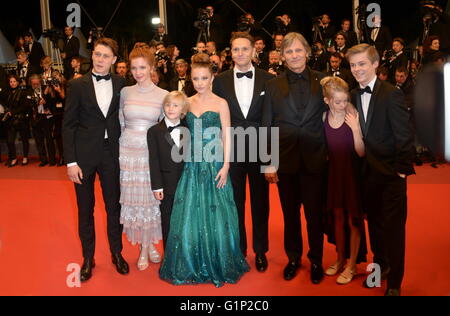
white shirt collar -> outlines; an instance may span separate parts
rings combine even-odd
[[[176,124],[172,123],[166,116],[164,119],[167,127],[172,127],[180,124],[181,121],[179,119],[178,122]]]
[[[371,82],[370,81],[368,85],[371,89],[373,91],[377,78],[376,74],[374,78]],[[365,88],[365,86],[362,86],[360,83],[360,87],[363,88]]]

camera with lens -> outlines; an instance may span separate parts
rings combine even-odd
[[[242,17],[241,15],[239,22],[237,26],[238,31],[240,32],[244,32],[249,31],[251,22],[251,20],[244,15]]]
[[[197,20],[194,24],[196,28],[201,29],[206,28],[211,17],[210,11],[207,9],[200,8],[198,11],[198,15]]]
[[[284,66],[278,63],[274,63],[276,64],[270,64],[268,69],[271,69],[279,75],[284,71]]]
[[[395,51],[391,49],[391,50],[386,51],[385,55],[385,59],[389,60],[394,57],[396,56],[396,55]]]
[[[170,61],[170,57],[168,56],[166,52],[157,51],[155,54],[155,55],[157,62],[163,61],[164,59],[164,61],[169,62]]]
[[[45,84],[48,86],[57,86],[61,85],[61,83],[59,79],[55,78],[48,78],[50,79],[46,80]]]
[[[42,34],[43,37],[46,38],[55,43],[59,41],[61,39],[66,39],[62,30],[57,29],[53,28],[55,29],[45,29]]]

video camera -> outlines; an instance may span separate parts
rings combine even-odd
[[[49,40],[55,43],[59,41],[61,39],[65,39],[65,36],[62,30],[60,30],[55,28],[53,29],[45,29],[42,34],[43,37],[46,38],[51,39]]]
[[[442,12],[440,8],[436,3],[435,1],[431,0],[420,1],[422,17],[426,20],[433,20],[440,16]]]
[[[168,56],[166,52],[157,51],[155,54],[155,59],[156,57],[157,62],[165,60],[166,62],[170,61],[170,57]]]
[[[210,10],[201,8],[198,11],[197,21],[194,23],[195,27],[200,28],[198,29],[206,28],[208,24],[208,22],[211,18],[211,14]]]
[[[251,27],[251,20],[244,15],[242,15],[237,25],[237,28],[239,32],[248,32]]]

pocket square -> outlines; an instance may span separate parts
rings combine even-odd
[[[265,91],[261,92],[260,96],[264,96],[265,95]]]

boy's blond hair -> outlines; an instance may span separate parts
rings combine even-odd
[[[163,102],[163,108],[167,105],[173,102],[173,100],[178,99],[182,101],[182,113],[181,118],[182,118],[186,115],[189,108],[189,105],[188,98],[184,92],[176,91],[172,91],[166,96]]]

